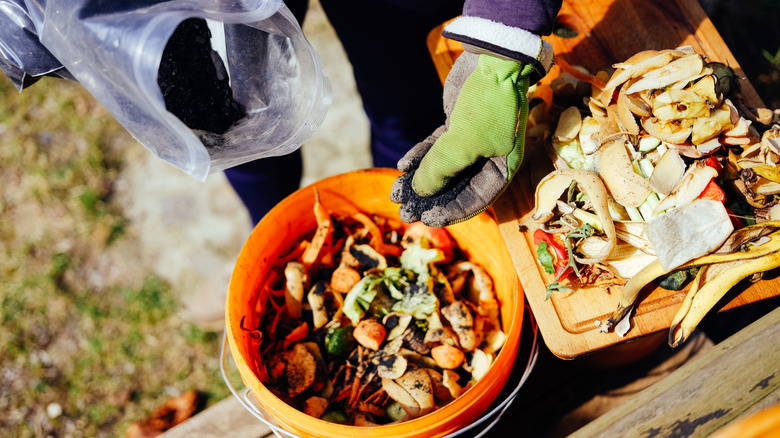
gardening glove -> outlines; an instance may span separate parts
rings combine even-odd
[[[547,74],[553,63],[553,47],[540,36],[551,34],[562,0],[485,1],[481,0],[465,0],[462,15],[449,22],[442,31],[442,37],[462,43],[465,52],[458,57],[445,81],[443,101],[446,120],[433,134],[410,150],[398,163],[399,170],[406,172],[396,180],[391,191],[391,199],[401,205],[399,211],[401,219],[407,222],[421,221],[429,226],[440,227],[466,220],[487,209],[507,187],[522,161],[527,111],[527,88]]]
[[[425,140],[414,147],[398,162],[398,169],[406,173],[395,181],[391,195],[392,202],[401,203],[400,218],[407,222],[422,220],[427,226],[440,227],[468,219],[487,209],[506,188],[522,162],[528,106],[526,95],[529,85],[529,76],[534,71],[533,66],[489,55],[464,52],[457,60],[445,82],[444,107],[448,117],[446,123]]]

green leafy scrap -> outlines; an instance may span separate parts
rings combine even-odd
[[[424,318],[435,312],[438,304],[438,299],[432,291],[433,278],[432,273],[435,269],[431,264],[443,259],[443,253],[437,249],[426,249],[417,244],[405,249],[400,257],[401,267],[387,267],[380,273],[369,274],[362,278],[346,295],[343,306],[343,312],[351,320],[353,324],[357,324],[371,307],[373,302],[381,297],[391,298],[390,302],[384,302],[374,303],[373,313],[386,313],[390,311],[396,311],[410,314],[419,319]]]
[[[377,293],[375,286],[381,282],[381,277],[373,275],[367,275],[356,284],[352,288],[347,294],[344,301],[343,308],[344,315],[348,317],[356,326],[363,316],[373,300]]]
[[[574,250],[581,239],[584,239],[591,236],[595,233],[595,228],[586,223],[564,235],[564,240],[568,256],[567,264],[560,272],[553,282],[546,286],[546,301],[550,298],[554,292],[563,292],[570,291],[571,289],[559,283],[560,278],[570,267],[575,274],[579,278],[581,275],[579,268],[575,259]]]
[[[400,261],[402,269],[407,269],[422,277],[429,275],[430,269],[430,264],[444,259],[444,254],[440,249],[432,248],[428,249],[424,248],[418,243],[417,243],[405,249],[400,257]]]
[[[554,263],[555,261],[553,256],[548,249],[549,245],[545,242],[540,242],[537,248],[536,255],[545,272],[552,275],[555,271]]]
[[[596,230],[590,225],[586,223],[565,235],[563,239],[565,243],[568,256],[568,262],[565,268],[561,272],[562,275],[570,266],[579,279],[581,276],[578,265],[575,260],[574,249],[578,245],[579,240],[584,239],[593,235]],[[557,277],[556,281],[560,279]]]
[[[424,319],[436,311],[438,300],[436,296],[431,291],[427,284],[414,283],[410,285],[405,292],[403,299],[393,305],[392,310],[409,314],[418,319]]]
[[[392,267],[387,267],[382,274],[382,280],[383,284],[393,298],[397,300],[403,299],[404,295],[404,291],[414,280],[415,276],[413,272],[402,268]]]
[[[545,286],[546,288],[546,295],[545,300],[549,300],[554,292],[559,292],[561,293],[570,291],[571,289],[566,286],[561,284],[557,280]]]

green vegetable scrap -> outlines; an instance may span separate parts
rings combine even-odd
[[[419,243],[411,246],[404,250],[400,258],[400,261],[402,268],[410,270],[420,276],[423,277],[430,275],[430,264],[444,259],[444,254],[440,249],[434,248],[427,249],[422,247]]]
[[[344,412],[340,410],[329,410],[322,415],[321,419],[325,421],[341,424],[349,424],[348,418]]]
[[[438,249],[423,249],[418,243],[404,250],[400,257],[401,267],[387,267],[379,273],[369,274],[362,278],[346,295],[343,307],[344,313],[355,325],[361,320],[378,295],[387,296],[387,291],[396,302],[392,304],[391,308],[374,309],[376,313],[387,313],[391,310],[410,314],[419,319],[425,318],[435,311],[438,300],[432,291],[433,287],[432,264],[443,259],[443,252]]]
[[[565,243],[568,256],[568,260],[566,266],[555,280],[555,281],[546,286],[546,300],[550,298],[554,291],[563,292],[571,290],[558,282],[561,276],[570,268],[577,277],[582,277],[579,268],[575,259],[574,250],[577,246],[579,240],[584,239],[593,235],[596,230],[590,225],[586,223],[565,235],[563,239]]]
[[[336,328],[330,328],[325,337],[325,344],[328,354],[335,356],[343,356],[352,351],[355,347],[355,341],[353,335],[354,326],[350,325]]]
[[[546,295],[545,300],[549,300],[554,292],[566,292],[572,290],[566,286],[561,284],[557,280],[545,286],[546,288]]]
[[[374,275],[366,275],[348,292],[345,298],[343,306],[343,313],[356,325],[364,315],[376,295],[375,285],[381,282],[381,278]]]
[[[555,266],[554,268],[555,259],[554,258],[548,249],[549,245],[545,242],[540,242],[537,248],[536,254],[539,261],[543,267],[546,273],[551,274],[555,274]]]
[[[405,292],[403,299],[393,305],[392,310],[409,314],[418,319],[424,319],[434,312],[435,312],[438,300],[427,284],[422,284],[416,283],[410,285]]]
[[[699,268],[694,267],[692,268],[687,268],[675,270],[663,277],[658,283],[659,287],[669,290],[678,291],[682,290],[689,282],[695,278]]]
[[[403,299],[404,295],[404,291],[414,280],[415,274],[411,271],[402,268],[388,267],[383,272],[383,284],[390,293],[391,296],[397,300]]]

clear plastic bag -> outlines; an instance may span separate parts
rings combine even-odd
[[[259,158],[288,154],[309,139],[324,118],[330,103],[330,85],[318,55],[306,39],[294,17],[281,0],[260,0],[237,2],[213,0],[174,1],[144,0],[109,2],[98,0],[25,0],[33,22],[43,13],[43,23],[35,23],[43,45],[137,140],[163,160],[202,181],[211,173]],[[240,114],[220,129],[206,129],[188,124],[168,109],[159,80],[166,47],[179,26],[191,19],[207,22],[212,36],[210,45],[219,56],[212,56],[213,65],[204,66],[214,70],[218,76],[228,75],[231,104]],[[165,80],[170,85],[188,71],[172,71]],[[183,100],[179,106],[186,107],[189,101]]]
[[[69,79],[73,79],[52,54],[41,45],[37,29],[42,26],[43,16],[42,9],[32,0],[27,1],[32,8],[28,10],[25,0],[5,0],[0,3],[0,70],[9,78],[19,91],[35,83],[41,77],[45,75],[63,77]]]

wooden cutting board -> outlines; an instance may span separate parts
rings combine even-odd
[[[536,259],[531,233],[535,227],[523,232],[523,225],[532,223],[528,217],[534,205],[533,197],[537,182],[554,168],[542,151],[527,150],[525,164],[505,193],[494,205],[494,210],[520,279],[546,345],[558,357],[571,359],[666,330],[684,297],[684,293],[659,289],[644,292],[641,302],[635,311],[630,331],[623,338],[616,334],[599,332],[597,324],[606,320],[616,308],[620,292],[620,287],[609,290],[598,288],[581,289],[567,295],[556,293],[546,301],[545,285],[553,280],[551,276],[543,272]],[[674,48],[688,44],[712,61],[726,62],[744,79],[744,74],[736,60],[696,0],[565,0],[558,21],[576,32],[577,36],[571,38],[549,37],[558,58],[563,58],[569,65],[580,65],[593,72],[606,68],[642,50]],[[729,292],[721,309],[733,308],[780,294],[780,281],[766,278],[752,285],[741,284]],[[764,106],[751,84],[746,80],[741,80],[742,100],[750,107]],[[544,80],[552,81],[560,74],[556,66]]]

